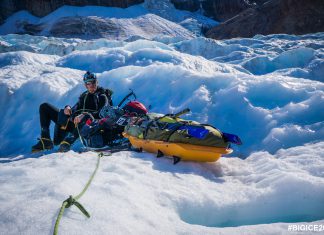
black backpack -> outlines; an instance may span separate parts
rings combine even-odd
[[[107,97],[109,105],[113,106],[112,98],[113,92],[113,91],[107,88],[108,89],[102,88],[104,89],[104,93]]]
[[[97,96],[103,94],[105,94],[108,100],[108,104],[112,106],[113,106],[112,98],[113,92],[113,91],[107,88],[99,87],[98,88],[98,92],[97,94],[96,92]],[[82,97],[86,95],[88,91],[86,91],[82,93],[80,97]]]

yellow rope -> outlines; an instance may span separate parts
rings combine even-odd
[[[72,145],[68,142],[63,140],[60,144],[60,145],[63,144],[68,144],[69,146]]]
[[[40,142],[42,143],[43,149],[43,150],[47,150],[45,148],[44,140],[52,141],[50,140],[52,139],[44,138],[40,138]]]

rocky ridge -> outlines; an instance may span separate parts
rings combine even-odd
[[[236,37],[252,37],[258,34],[266,35],[273,34],[294,34],[299,35],[311,33],[322,32],[324,31],[324,7],[323,0],[270,0],[259,6],[258,5],[247,9],[243,11],[236,16],[228,20],[209,30],[206,34],[207,37],[218,39],[224,39]]]
[[[143,3],[145,0],[0,0],[0,24],[4,23],[4,20],[14,13],[21,10],[26,10],[37,17],[41,17],[45,16],[64,5],[79,6],[84,6],[91,5],[98,6],[115,7],[126,8],[133,5]]]

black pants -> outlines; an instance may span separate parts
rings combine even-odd
[[[72,135],[75,136],[75,140],[78,136],[76,129],[72,121],[69,121],[66,129],[64,130],[60,128],[62,127],[58,125],[58,123],[59,109],[52,105],[48,103],[44,103],[40,105],[39,109],[40,119],[40,123],[42,131],[42,137],[44,137],[43,131],[48,132],[48,136],[49,134],[49,128],[52,120],[56,125],[55,124],[54,135],[54,144],[57,145],[65,138],[69,131]]]

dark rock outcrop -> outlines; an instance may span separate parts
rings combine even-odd
[[[96,17],[64,17],[54,24],[50,31],[50,35],[56,37],[73,37],[86,39],[89,38],[93,39],[94,38],[108,38],[112,36],[116,38],[122,37],[126,36],[126,35],[122,28],[118,27],[114,22],[108,19],[103,19]]]
[[[258,7],[250,8],[242,12],[235,17],[213,28],[206,33],[206,36],[215,39],[223,39],[237,37],[252,37],[257,34],[264,34],[262,35],[286,33],[287,34],[297,34],[297,35],[324,31],[324,7],[323,0],[271,0]]]
[[[202,2],[202,8],[203,8],[206,15],[211,17],[218,21],[224,21],[230,19],[244,10],[250,8],[251,4],[245,0],[208,0]]]
[[[257,5],[261,5],[270,0],[253,0],[253,3],[256,3]]]
[[[50,13],[55,10],[64,5],[79,6],[93,5],[98,6],[117,7],[126,8],[130,6],[144,2],[144,0],[0,0],[0,24],[4,23],[5,19],[14,13],[21,10],[26,10],[35,16],[42,17]]]
[[[20,34],[28,34],[36,36],[51,36],[63,38],[72,38],[91,39],[104,38],[114,40],[132,40],[140,38],[151,39],[159,35],[174,37],[188,38],[192,38],[193,34],[189,31],[178,25],[153,14],[148,14],[133,18],[125,19],[105,18],[94,16],[76,16],[62,17],[49,22],[38,24],[31,24],[27,22],[20,22],[19,32],[14,32]]]
[[[200,1],[198,0],[170,0],[170,2],[174,5],[176,9],[189,11],[194,12],[200,9]]]
[[[231,18],[246,9],[252,6],[251,1],[245,0],[170,0],[174,5],[177,9],[190,11],[194,12],[200,9],[203,10],[204,14],[208,17],[212,18],[218,21],[224,21]],[[263,1],[265,0],[258,0]]]

